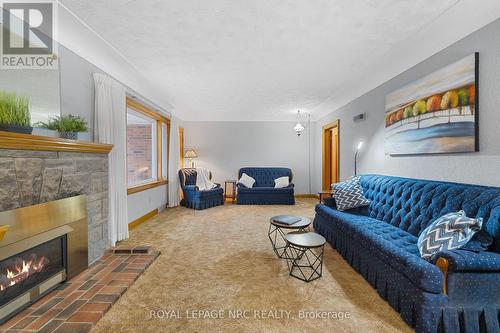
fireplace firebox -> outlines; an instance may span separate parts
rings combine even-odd
[[[62,282],[76,275],[88,267],[86,196],[78,196],[42,204],[31,206],[5,212],[0,212],[0,222],[6,231],[4,237],[0,241],[0,324],[6,321],[11,317],[57,287]]]
[[[0,262],[0,307],[8,303],[12,300],[38,285],[42,284],[57,275],[66,277],[66,235],[65,235],[34,247]],[[49,292],[52,286],[48,286],[44,292]]]

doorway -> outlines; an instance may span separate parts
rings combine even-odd
[[[331,183],[338,183],[340,171],[339,164],[339,120],[335,121],[322,127],[322,166],[322,186],[323,190],[330,190]]]

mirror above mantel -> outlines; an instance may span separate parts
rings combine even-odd
[[[3,125],[16,125],[14,120],[19,113],[5,111],[6,109],[15,110],[25,109],[26,101],[28,106],[30,116],[29,125],[33,125],[39,122],[46,122],[52,117],[61,116],[61,99],[58,43],[45,33],[41,39],[33,34],[25,35],[23,21],[12,11],[8,11],[2,8],[0,18],[0,25],[2,30],[3,42],[2,62],[0,68],[0,113],[0,120]],[[50,45],[49,51],[32,51],[37,47],[46,46]],[[43,65],[49,59],[51,65]],[[16,103],[23,104],[22,108],[16,106]],[[41,29],[39,33],[46,30]],[[28,63],[27,59],[32,59]]]

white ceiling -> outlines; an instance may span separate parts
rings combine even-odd
[[[400,49],[408,40],[431,34],[434,44],[439,44],[441,30],[453,30],[457,25],[457,39],[500,16],[499,0],[450,0],[293,0],[95,0],[91,1],[71,0],[59,0],[70,10],[113,46],[143,74],[162,90],[174,108],[174,113],[184,120],[291,120],[299,107],[316,118],[375,87],[382,78],[398,74],[399,69],[392,65],[392,56],[404,57]],[[419,56],[429,56],[436,51],[432,48],[426,49],[426,41],[422,40],[420,45],[415,45]],[[475,9],[469,20],[454,23],[450,18],[469,14],[465,12],[473,4]],[[449,36],[443,32],[443,48],[450,40]],[[438,23],[442,20],[451,24],[444,27]],[[481,15],[481,6],[484,12],[490,16]]]

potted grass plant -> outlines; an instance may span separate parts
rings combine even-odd
[[[65,115],[63,116],[56,116],[49,118],[49,122],[40,122],[34,125],[38,127],[56,131],[59,133],[59,137],[74,140],[78,139],[78,132],[85,132],[88,130],[87,123],[85,119],[79,116],[69,115]]]
[[[10,92],[0,91],[0,131],[4,131],[28,134],[32,134],[33,127],[30,126],[31,118],[29,107],[29,99],[24,96],[19,96],[14,92]]]

